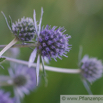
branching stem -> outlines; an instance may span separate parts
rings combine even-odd
[[[80,69],[71,69],[67,68],[69,69],[64,68],[60,68],[48,66],[45,65],[45,70],[55,72],[66,73],[77,74],[81,72]],[[28,61],[25,61],[12,58],[2,56],[5,58],[6,58],[7,61],[15,62],[21,64],[29,66],[28,65]],[[34,63],[33,62],[32,67],[36,67],[36,63]],[[42,65],[40,65],[40,70],[44,70],[42,68]]]

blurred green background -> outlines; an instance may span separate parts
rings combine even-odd
[[[48,24],[52,26],[64,26],[67,31],[64,33],[71,35],[72,38],[70,39],[69,43],[72,44],[72,48],[70,52],[68,54],[68,58],[63,57],[63,60],[58,60],[56,63],[52,58],[52,60],[49,65],[58,67],[69,68],[78,68],[77,63],[78,65],[78,60],[79,46],[81,45],[83,48],[83,52],[82,56],[86,54],[87,54],[91,57],[96,57],[99,59],[103,60],[103,0],[0,0],[0,11],[3,11],[8,18],[9,14],[12,18],[13,22],[16,21],[24,16],[27,17],[33,17],[33,10],[35,9],[37,14],[37,18],[39,21],[41,11],[41,7],[43,7],[44,11],[42,25],[46,25]],[[43,78],[41,80],[39,87],[37,87],[33,93],[32,91],[30,95],[26,96],[24,102],[27,103],[60,103],[60,95],[79,95],[83,94],[87,95],[88,94],[81,81],[80,76],[79,74],[68,74],[58,73],[47,71],[48,85],[46,88],[45,85]],[[10,32],[6,24],[6,23],[2,14],[0,14],[0,44],[7,44],[14,38],[12,34]],[[103,95],[103,78],[101,78],[91,85],[91,89],[94,95]],[[17,59],[28,60],[29,56],[30,56],[31,50],[27,48],[21,48],[20,51],[20,55]],[[5,70],[0,69],[2,73],[7,72],[7,68],[9,67],[9,64],[5,64]]]

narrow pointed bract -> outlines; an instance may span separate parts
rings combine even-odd
[[[35,9],[34,11],[33,17],[34,19],[34,23],[37,35],[38,35],[38,33],[37,28],[38,30],[37,26],[36,15]]]
[[[40,56],[39,54],[37,60],[36,73],[37,85],[38,87],[39,81],[39,72],[40,60]]]
[[[2,11],[1,12],[3,15],[6,21],[8,27],[11,32],[11,28],[5,15]]]
[[[44,57],[44,62],[48,64],[49,64],[49,59],[46,57]]]
[[[41,8],[41,17],[39,22],[39,26],[38,37],[40,35],[41,27],[42,20],[43,12],[43,8]]]
[[[81,45],[79,48],[78,62],[78,66],[80,66],[82,53],[83,49]]]
[[[89,95],[93,95],[91,90],[86,80],[84,78],[82,81],[84,86],[86,89]]]
[[[33,62],[34,62],[37,54],[37,48],[35,48],[31,54],[29,58],[29,62],[28,67],[31,67]]]

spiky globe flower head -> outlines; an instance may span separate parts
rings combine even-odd
[[[10,97],[10,93],[9,92],[5,93],[4,92],[3,90],[0,90],[0,103],[14,103],[14,99]]]
[[[81,61],[80,66],[81,71],[81,75],[87,80],[90,82],[93,82],[101,77],[103,72],[103,66],[101,60],[97,60],[97,58],[89,58],[88,55],[85,55]]]
[[[27,18],[23,17],[23,19],[22,17],[20,21],[18,18],[18,21],[14,23],[12,23],[12,29],[11,29],[14,35],[21,41],[29,41],[33,39],[31,38],[33,38],[35,34],[35,30],[34,23],[32,18],[28,17]]]
[[[61,56],[65,56],[65,54],[67,51],[68,53],[70,49],[69,45],[70,46],[68,43],[70,37],[71,38],[70,34],[68,37],[68,34],[63,34],[65,30],[63,29],[65,28],[60,27],[57,29],[56,30],[56,26],[55,26],[51,28],[51,27],[47,25],[44,30],[43,27],[38,38],[38,48],[37,48],[39,52],[41,55],[41,56],[50,58],[54,58],[54,59],[58,57],[61,59],[60,55]]]
[[[4,13],[2,11],[3,16],[4,15],[7,25],[10,30],[15,36],[15,37],[8,45],[4,47],[0,53],[0,55],[1,57],[4,52],[5,52],[15,44],[18,42],[16,41],[23,41],[21,42],[30,41],[33,39],[36,32],[34,24],[33,19],[28,17],[26,19],[25,17],[21,18],[21,20],[18,19],[18,21],[14,23],[13,24],[10,16],[10,26],[7,19]]]
[[[39,72],[40,58],[41,56],[43,70],[44,72],[44,59],[45,57],[49,59],[54,58],[55,61],[57,57],[61,59],[60,55],[61,56],[65,56],[68,57],[64,54],[68,54],[66,53],[69,52],[70,48],[69,46],[70,46],[68,43],[69,39],[71,36],[66,35],[68,34],[64,34],[65,30],[64,28],[60,27],[57,29],[56,30],[56,26],[51,27],[47,25],[44,29],[43,26],[41,30],[41,26],[43,13],[43,8],[41,8],[41,16],[38,26],[37,24],[36,17],[36,13],[34,9],[34,20],[35,26],[37,37],[37,46],[33,51],[30,56],[29,61],[29,62],[28,66],[31,67],[33,62],[35,61],[36,55],[37,57],[36,73],[37,80],[37,84],[38,86],[39,78]]]
[[[12,83],[14,86],[16,91],[20,96],[21,98],[24,97],[24,94],[29,94],[29,92],[33,90],[36,86],[36,73],[35,68],[31,68],[33,67],[29,68],[26,66],[20,65],[16,68],[12,69],[10,67],[9,72],[10,76],[11,74],[12,79]]]

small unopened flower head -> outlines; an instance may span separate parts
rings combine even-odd
[[[18,18],[18,21],[14,23],[12,23],[12,31],[17,38],[21,41],[29,41],[34,37],[35,33],[35,29],[33,19],[28,17],[27,18],[23,17],[23,19],[22,17],[20,21]]]
[[[14,99],[10,97],[10,93],[8,92],[6,93],[2,90],[0,90],[0,103],[14,103]]]
[[[89,58],[86,54],[81,61],[80,66],[81,71],[81,75],[87,80],[90,82],[93,82],[98,79],[102,76],[103,68],[103,66],[101,60],[97,60],[96,58]]]
[[[51,28],[51,27],[47,25],[43,30],[43,27],[38,38],[38,46],[39,44],[38,48],[39,52],[41,55],[41,56],[50,58],[54,58],[54,59],[58,57],[58,58],[62,58],[59,56],[65,56],[65,53],[70,51],[70,47],[68,46],[70,46],[68,42],[70,40],[68,39],[72,37],[71,36],[67,34],[63,34],[65,31],[66,30],[62,27],[58,27],[60,28],[56,29],[56,26],[55,26]]]
[[[9,73],[10,73],[13,79],[13,85],[14,85],[17,92],[19,93],[20,97],[23,97],[25,93],[26,94],[30,94],[28,93],[33,90],[36,86],[36,73],[35,68],[31,68],[33,67],[29,68],[27,66],[23,66],[19,65],[18,67],[14,69],[14,71],[11,70],[13,69],[9,69]]]

